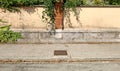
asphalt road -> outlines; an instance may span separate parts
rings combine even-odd
[[[96,62],[89,63],[83,62],[85,63],[48,63],[34,64],[29,64],[31,63],[26,64],[22,63],[18,64],[0,64],[0,71],[120,71],[120,63],[110,63],[98,62],[100,63]]]

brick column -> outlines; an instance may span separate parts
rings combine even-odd
[[[61,2],[59,2],[55,4],[55,28],[58,29],[62,29],[63,27],[63,11],[62,7],[63,3]]]

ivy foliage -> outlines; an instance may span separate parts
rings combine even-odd
[[[10,25],[6,26],[4,26],[0,27],[0,42],[5,43],[10,42],[14,42],[21,38],[22,38],[22,37],[21,33],[12,31],[11,29],[10,31]]]
[[[46,6],[46,4],[49,4],[47,6],[50,5],[51,2],[54,3],[54,2],[58,2],[61,0],[0,0],[0,8],[2,8],[6,10],[8,10],[12,12],[19,11],[18,7],[23,6],[30,6],[37,5],[41,5],[41,4]],[[65,0],[66,2],[65,3],[65,7],[71,7],[69,8],[74,7],[79,4],[80,5],[86,5],[90,6],[93,5],[91,6],[98,5],[120,5],[120,0]],[[50,3],[48,3],[49,1]],[[52,7],[52,4],[51,5]]]
[[[111,5],[120,5],[120,0],[108,0],[108,3]]]
[[[93,6],[96,5],[120,5],[120,0],[81,0],[81,5]]]
[[[43,0],[0,0],[0,8],[2,8],[6,10],[8,10],[12,12],[17,12],[15,11],[19,12],[19,11],[18,7],[25,6],[30,6],[42,4]]]
[[[45,11],[44,9],[42,17],[44,19],[42,20],[48,23],[52,26],[51,28],[52,30],[56,28],[53,27],[55,26],[54,22],[55,20],[54,15],[55,17],[54,10],[55,0],[44,0],[44,7]]]
[[[66,11],[73,11],[76,15],[77,13],[77,12],[76,8],[79,4],[80,6],[81,0],[44,0],[44,3],[43,3],[45,10],[43,12],[43,16],[42,17],[46,22],[52,26],[52,30],[56,29],[55,28],[55,12],[54,14],[55,7],[55,3],[63,1],[62,10],[64,11],[68,10]],[[70,10],[71,9],[73,10]]]

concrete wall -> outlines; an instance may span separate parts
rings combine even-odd
[[[111,7],[113,8],[107,7],[82,7],[80,8],[79,6],[78,11],[80,12],[79,19],[81,21],[77,22],[73,13],[71,11],[70,15],[71,14],[70,20],[71,18],[71,24],[65,19],[67,19],[65,16],[64,21],[64,27],[66,28],[85,29],[91,29],[89,28],[95,29],[93,28],[102,29],[112,29],[110,28],[115,29],[119,29],[120,27],[120,9],[119,9],[120,7]],[[45,21],[44,23],[42,20],[42,11],[45,10],[41,7],[37,7],[33,9],[34,8],[29,8],[25,7],[27,8],[21,8],[21,13],[13,13],[7,12],[5,13],[1,11],[3,10],[0,10],[0,19],[6,20],[9,23],[0,23],[0,25],[11,24],[12,26],[12,28],[26,29],[30,28],[28,29],[45,29],[46,27]]]

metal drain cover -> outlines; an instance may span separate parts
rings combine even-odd
[[[61,55],[59,56],[64,55],[68,55],[66,50],[55,50],[54,53],[55,56],[58,56]]]

